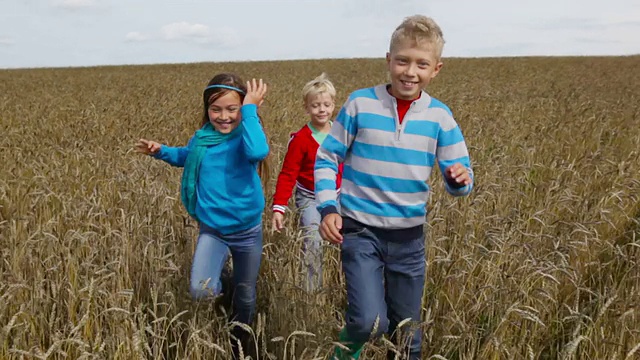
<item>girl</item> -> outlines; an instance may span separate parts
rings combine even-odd
[[[188,213],[199,222],[199,234],[191,271],[190,292],[193,298],[198,299],[220,295],[221,289],[220,275],[229,251],[233,261],[233,282],[234,286],[232,320],[250,325],[254,316],[256,300],[256,284],[260,266],[263,240],[262,217],[265,201],[260,177],[266,176],[264,167],[269,148],[266,136],[257,111],[264,98],[267,87],[262,80],[247,82],[245,86],[237,75],[224,73],[214,76],[204,89],[202,129],[198,130],[185,147],[171,147],[143,139],[136,144],[136,151],[164,161],[175,167],[184,167],[181,186],[181,199]],[[247,341],[247,336],[240,330],[234,334],[243,342]],[[238,353],[235,345],[233,353]],[[246,342],[242,349],[247,349]]]
[[[295,204],[300,212],[300,227],[304,229],[304,241],[303,245],[305,281],[304,287],[307,292],[318,291],[322,285],[322,240],[318,232],[320,217],[314,195],[314,167],[318,148],[328,134],[331,128],[331,120],[335,106],[336,89],[324,72],[322,74],[304,85],[302,92],[303,105],[308,116],[308,122],[298,131],[292,134],[277,182],[273,202],[273,209],[272,225],[273,229],[278,232],[284,228],[284,216],[287,204],[295,186]],[[342,171],[342,164],[337,175],[337,187],[339,190]]]

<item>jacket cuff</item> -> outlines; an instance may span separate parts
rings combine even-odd
[[[320,214],[322,219],[324,219],[324,217],[330,214],[337,213],[338,213],[336,206],[332,205],[329,205],[320,210]]]
[[[284,214],[285,214],[287,207],[280,205],[273,205],[272,210],[274,212],[278,212]]]
[[[161,159],[162,154],[163,156],[163,151],[164,151],[166,146],[163,144],[161,144],[160,149],[154,154],[150,154],[150,156],[156,159]]]

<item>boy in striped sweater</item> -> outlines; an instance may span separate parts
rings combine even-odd
[[[319,290],[322,285],[322,240],[318,231],[320,220],[320,215],[317,209],[314,191],[314,171],[317,149],[327,136],[331,128],[335,105],[336,90],[326,74],[322,74],[304,85],[302,92],[303,104],[309,120],[300,130],[292,134],[277,182],[273,200],[273,209],[272,225],[274,230],[278,232],[284,228],[284,215],[295,185],[295,204],[300,213],[300,226],[303,230],[304,287],[307,292]],[[339,190],[340,184],[341,171],[339,171],[334,186]]]
[[[465,196],[473,189],[473,178],[468,151],[461,131],[447,106],[423,90],[442,68],[441,55],[444,43],[441,29],[431,18],[415,15],[405,19],[394,31],[386,58],[391,83],[354,91],[340,111],[329,135],[318,150],[315,168],[315,191],[322,220],[319,232],[324,239],[341,245],[342,269],[345,275],[348,304],[345,317],[346,323],[340,334],[340,341],[350,349],[336,348],[334,357],[338,359],[358,358],[363,345],[371,336],[377,337],[386,332],[393,337],[400,322],[410,317],[407,327],[420,321],[422,297],[425,279],[425,240],[424,229],[429,178],[436,163],[441,170],[447,191],[454,196]],[[412,359],[421,359],[421,329],[403,330],[411,336],[408,349],[400,349]],[[339,214],[335,182],[338,166],[344,163]]]

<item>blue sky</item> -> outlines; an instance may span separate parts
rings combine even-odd
[[[524,2],[501,0],[262,0],[0,0],[0,68],[91,66],[98,65],[267,60],[325,58],[384,57],[392,31],[405,16],[421,13],[432,17],[442,26],[446,41],[444,57],[522,56],[527,55],[621,55],[640,54],[640,0],[541,0]]]

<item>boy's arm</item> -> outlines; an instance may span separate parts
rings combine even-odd
[[[447,192],[454,196],[464,196],[469,194],[473,188],[474,180],[473,171],[470,164],[470,159],[467,147],[462,133],[456,122],[452,120],[452,127],[448,129],[442,127],[438,134],[436,156],[438,160],[438,165],[445,181],[445,188]],[[455,180],[450,178],[446,175],[445,170],[456,163],[458,163],[465,167],[472,182],[466,185],[457,183]]]
[[[315,195],[318,203],[317,208],[323,218],[330,213],[337,213],[337,198],[336,181],[340,166],[343,162],[357,132],[357,121],[355,105],[352,101],[348,101],[341,109],[333,125],[329,134],[318,149],[316,159],[314,175],[315,187]]]
[[[187,146],[183,147],[171,147],[163,144],[158,152],[152,156],[157,159],[162,160],[173,166],[178,167],[183,167],[189,151],[193,138],[189,142]]]
[[[277,180],[276,187],[273,199],[273,206],[272,210],[276,212],[285,213],[290,196],[291,197],[296,180],[299,174],[304,153],[301,141],[294,135],[291,139],[288,145],[288,149],[283,162],[282,167]]]
[[[242,123],[239,125],[243,127],[242,138],[244,145],[244,150],[247,157],[251,162],[258,162],[264,160],[267,156],[269,152],[269,147],[266,136],[259,119],[257,112],[257,105],[253,104],[244,104],[241,108]]]

